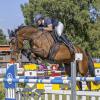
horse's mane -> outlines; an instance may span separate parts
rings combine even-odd
[[[21,29],[28,26],[24,25],[19,25],[21,26],[17,26],[19,27],[15,29],[15,33]]]
[[[19,25],[21,26],[17,26],[19,27],[15,29],[15,33],[18,33],[16,32],[24,28],[30,28],[34,29],[35,32],[37,32],[37,29],[35,28],[31,25]]]

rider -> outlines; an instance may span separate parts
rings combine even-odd
[[[71,43],[70,42],[67,38],[65,34],[63,34],[64,27],[63,23],[62,23],[59,21],[58,20],[46,17],[45,17],[41,14],[37,14],[36,16],[35,14],[34,21],[38,26],[39,29],[43,31],[44,30],[45,31],[52,32],[54,29],[57,34],[56,36],[57,36],[58,41],[62,41],[63,42],[71,49],[73,48]]]

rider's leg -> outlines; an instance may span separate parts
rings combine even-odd
[[[73,46],[71,42],[71,40],[70,42],[65,34],[63,34],[64,27],[63,23],[59,22],[57,28],[56,26],[56,30],[58,37],[57,36],[58,41],[63,42],[70,47],[73,48]]]
[[[59,22],[57,26],[56,25],[55,30],[58,36],[56,37],[60,37],[63,32],[64,28],[64,27],[63,23]]]
[[[63,42],[70,47],[73,48],[73,46],[71,42],[67,37],[65,34],[62,34],[60,37]]]

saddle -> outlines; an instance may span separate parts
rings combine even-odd
[[[67,39],[67,37],[63,37],[65,38],[63,39],[57,35],[58,34],[54,31],[50,33],[53,38],[55,42],[53,46],[51,48],[49,52],[49,55],[48,56],[50,60],[54,60],[52,59],[54,58],[56,53],[59,49],[61,44],[64,43],[66,47],[68,47],[70,52],[72,55],[75,54],[76,49],[75,48],[73,44],[72,46],[72,43],[68,40]],[[69,42],[66,42],[67,40]],[[63,40],[66,39],[65,41]]]
[[[52,32],[51,33],[51,34],[56,44],[57,43],[63,43],[68,47],[71,52],[74,52],[75,50],[75,48],[71,41],[69,40],[65,34],[63,34],[59,37],[55,31],[54,31]]]

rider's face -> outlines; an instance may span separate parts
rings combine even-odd
[[[42,20],[38,20],[37,23],[39,25],[43,24],[42,23]]]

